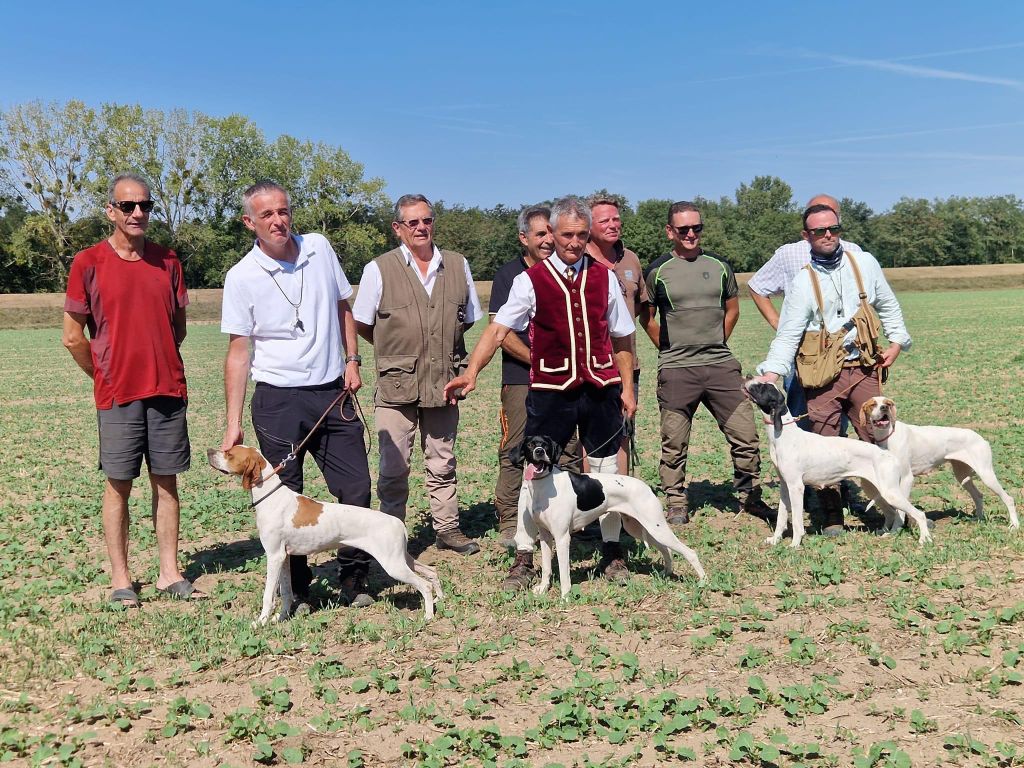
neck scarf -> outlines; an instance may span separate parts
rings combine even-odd
[[[811,258],[812,262],[827,269],[833,269],[839,265],[843,252],[841,244],[839,244],[832,254],[821,254],[811,249]]]

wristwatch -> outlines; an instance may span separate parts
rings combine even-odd
[[[358,354],[354,354],[346,357],[345,359],[345,363],[354,362],[361,367],[362,357]]]

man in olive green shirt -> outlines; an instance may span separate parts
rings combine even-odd
[[[691,202],[676,202],[670,207],[666,232],[673,245],[672,250],[652,263],[645,278],[650,303],[641,310],[640,323],[659,350],[657,394],[660,408],[662,451],[659,474],[667,500],[666,516],[672,525],[690,522],[685,479],[688,445],[693,415],[701,403],[711,412],[728,442],[734,466],[734,484],[743,511],[771,522],[776,517],[761,498],[759,440],[751,407],[743,394],[740,364],[726,343],[739,317],[738,288],[733,270],[724,260],[700,247],[702,224],[700,212]]]

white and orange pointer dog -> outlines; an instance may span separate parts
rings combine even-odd
[[[916,477],[940,468],[948,462],[957,480],[969,493],[974,503],[975,519],[984,519],[982,495],[973,481],[974,474],[999,497],[1007,507],[1011,529],[1018,529],[1020,524],[1013,498],[1005,492],[994,472],[991,447],[987,441],[970,429],[939,426],[916,426],[897,420],[896,404],[889,398],[878,396],[867,401],[862,408],[861,417],[863,424],[871,429],[875,440],[875,444],[893,454]],[[897,515],[893,520],[885,507],[886,527],[898,530],[904,521]]]
[[[434,596],[443,600],[442,589],[434,569],[413,559],[407,549],[407,533],[404,523],[396,518],[371,509],[336,503],[320,503],[285,487],[264,457],[255,448],[239,445],[225,451],[208,449],[208,460],[211,467],[224,473],[241,476],[244,489],[251,491],[259,536],[267,555],[267,578],[260,615],[254,624],[263,625],[270,619],[275,591],[280,587],[281,609],[277,620],[285,620],[290,614],[293,598],[288,561],[290,555],[307,555],[343,546],[356,548],[372,556],[391,577],[414,587],[423,596],[425,620],[434,616]]]

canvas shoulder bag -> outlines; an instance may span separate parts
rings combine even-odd
[[[838,378],[848,354],[844,339],[851,329],[856,328],[855,346],[859,353],[858,364],[871,367],[877,364],[879,357],[878,339],[879,323],[877,316],[867,302],[867,296],[856,259],[848,251],[846,255],[856,280],[860,303],[856,313],[837,331],[829,333],[824,326],[824,304],[818,277],[810,264],[806,265],[822,321],[822,329],[817,331],[805,331],[796,358],[797,375],[804,388],[818,388],[826,386]]]

